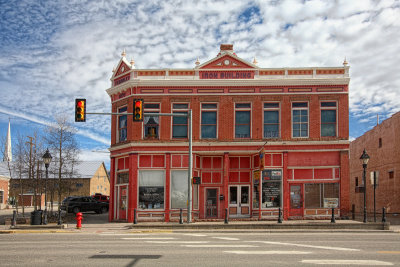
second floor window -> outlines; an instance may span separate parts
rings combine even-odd
[[[336,102],[321,102],[321,136],[324,137],[332,137],[336,136],[336,106],[337,106]]]
[[[159,137],[159,116],[147,116],[145,115],[143,120],[144,124],[144,135],[145,139],[158,139]],[[160,104],[158,103],[145,103],[144,106],[144,113],[160,113]]]
[[[209,103],[211,104],[202,104],[201,107],[202,108],[201,113],[201,138],[205,139],[210,138],[208,139],[212,138],[215,139],[217,135],[217,104],[213,104]]]
[[[251,104],[249,103],[236,103],[235,106],[235,138],[250,138],[251,113]]]
[[[292,105],[292,136],[295,137],[308,137],[308,103],[306,102],[293,102]]]
[[[264,103],[264,138],[279,138],[279,103]]]
[[[187,138],[188,136],[188,122],[187,117],[176,117],[174,116],[172,120],[173,125],[172,130],[172,137],[175,138]],[[173,113],[179,113],[188,114],[189,104],[185,103],[174,103],[172,109],[173,109]]]
[[[121,142],[126,141],[127,139],[127,115],[119,115],[118,118],[118,141]],[[118,109],[118,113],[127,113],[127,107],[123,107]]]

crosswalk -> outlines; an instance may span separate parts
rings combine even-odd
[[[320,251],[333,251],[357,253],[361,251],[360,249],[332,246],[321,246],[306,244],[284,242],[268,241],[243,240],[237,237],[223,236],[217,234],[189,233],[128,233],[126,234],[102,233],[99,235],[108,236],[114,236],[123,240],[135,242],[139,242],[151,245],[164,245],[169,244],[186,248],[207,249],[216,249],[220,248],[219,252],[224,254],[245,255],[312,255],[318,256]],[[338,265],[379,266],[389,266],[394,264],[390,262],[374,260],[364,260],[324,259],[300,259],[297,263],[306,265],[329,265],[333,266]]]

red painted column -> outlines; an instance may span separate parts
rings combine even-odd
[[[108,218],[110,223],[114,218],[114,207],[118,200],[114,198],[117,196],[114,194],[115,188],[115,158],[112,157],[111,159],[110,168],[110,198],[109,211]]]
[[[347,216],[350,212],[350,186],[349,165],[349,156],[348,151],[341,151],[340,154],[340,205],[341,215],[343,216]]]
[[[166,153],[166,172],[165,191],[166,193],[164,207],[165,205],[165,222],[169,222],[170,220],[170,177],[171,159],[171,155],[170,153]]]
[[[283,219],[286,220],[288,219],[289,212],[290,198],[290,192],[288,178],[289,180],[288,173],[288,152],[284,152],[283,155],[283,172],[282,176],[283,192],[283,205],[282,209],[283,215]]]
[[[137,200],[138,194],[137,196],[138,184],[138,155],[137,153],[133,153],[129,155],[129,177],[128,198],[129,196],[128,202],[129,200],[128,209],[128,222],[133,222],[134,210],[135,209],[137,209]]]
[[[228,194],[229,176],[229,171],[230,167],[229,160],[229,154],[230,153],[226,152],[224,154],[224,162],[223,169],[224,167],[223,178],[223,183],[224,201],[224,209],[227,209],[228,207],[229,200],[228,198]],[[225,214],[223,213],[222,215],[224,216]]]

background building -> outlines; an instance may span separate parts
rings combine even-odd
[[[383,207],[386,207],[388,213],[400,214],[400,183],[399,179],[400,163],[400,111],[388,119],[379,124],[369,131],[355,140],[351,142],[350,147],[351,154],[350,159],[350,173],[351,181],[350,185],[351,201],[357,214],[362,214],[364,205],[363,196],[364,184],[363,186],[362,164],[359,159],[365,148],[370,158],[367,166],[366,177],[367,211],[369,220],[373,219],[373,189],[373,179],[371,182],[371,172],[378,172],[379,176],[376,189],[376,205],[377,213],[381,214]]]
[[[88,196],[97,193],[101,193],[105,195],[109,195],[110,189],[109,175],[103,162],[99,161],[84,161],[77,163],[74,167],[74,174],[71,176],[66,176],[61,179],[62,187],[61,200],[68,196]],[[43,171],[43,175],[38,179],[29,179],[25,176],[20,179],[14,171],[11,181],[10,179],[10,196],[18,196],[18,202],[20,206],[23,202],[25,207],[34,205],[35,186],[37,188],[36,195],[42,195],[36,199],[42,201],[36,205],[44,206],[45,183],[44,170]],[[53,172],[50,165],[49,172],[49,178],[47,182],[48,201],[58,202],[58,182],[57,171]],[[8,170],[4,162],[0,166],[0,173],[6,173]],[[23,188],[23,201],[21,199],[20,185],[22,184]]]
[[[136,69],[133,60],[127,62],[124,51],[111,79],[112,86],[107,91],[112,101],[112,111],[121,114],[112,117],[111,148],[111,197],[109,219],[133,221],[134,208],[138,210],[138,220],[158,220],[169,221],[177,218],[180,208],[186,210],[188,190],[188,121],[185,117],[145,116],[143,122],[134,122],[132,116],[134,99],[144,99],[144,113],[186,113],[192,109],[193,123],[193,177],[199,177],[200,184],[193,184],[193,219],[222,219],[227,208],[230,218],[277,219],[279,207],[283,209],[285,218],[325,218],[331,214],[331,207],[338,207],[335,212],[342,216],[347,215],[350,209],[348,156],[349,152],[348,129],[349,120],[348,103],[349,68],[346,61],[342,67],[317,68],[259,68],[255,59],[252,64],[240,58],[233,52],[233,45],[221,45],[220,51],[216,57],[202,64],[198,61],[193,69]]]

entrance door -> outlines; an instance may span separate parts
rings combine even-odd
[[[205,208],[206,214],[205,218],[216,218],[218,217],[217,200],[217,189],[215,188],[207,188],[206,191],[206,210]]]
[[[128,191],[127,185],[122,185],[124,186],[118,186],[118,205],[117,212],[118,210],[117,218],[120,220],[126,220],[127,218],[127,210],[128,198],[127,189]]]
[[[303,217],[303,186],[299,184],[291,184],[290,187],[290,203],[289,216],[299,216]]]
[[[250,186],[248,185],[237,185],[233,186],[229,186],[229,216],[234,217],[246,217],[250,216]]]

